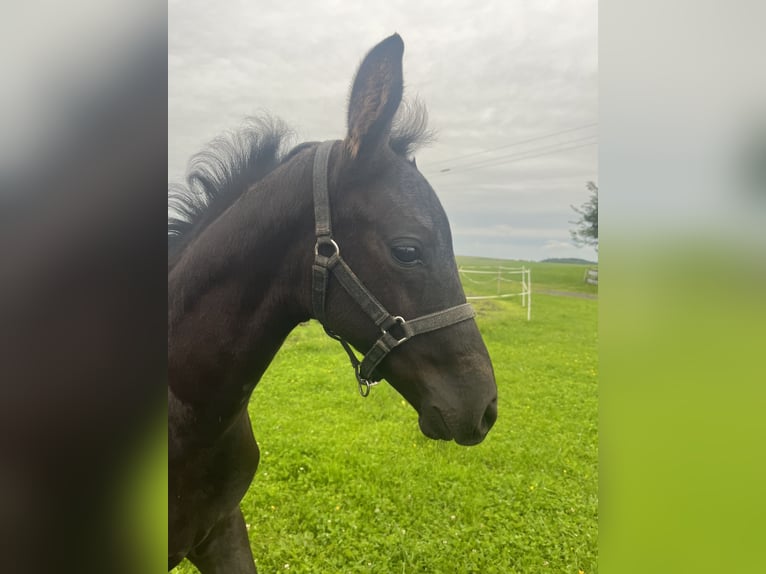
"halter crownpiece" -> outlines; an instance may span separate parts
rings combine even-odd
[[[326,141],[319,144],[314,158],[313,173],[313,192],[316,240],[312,270],[312,304],[315,317],[324,327],[328,335],[339,341],[348,355],[358,381],[360,394],[365,397],[369,395],[370,389],[381,380],[375,377],[375,369],[393,349],[417,335],[437,330],[475,317],[475,312],[468,302],[410,320],[390,314],[360,280],[341,257],[339,245],[332,237],[328,182],[328,169],[330,154],[336,141]],[[330,274],[334,275],[342,287],[355,301],[381,331],[380,336],[360,361],[347,341],[328,329],[326,319],[326,295]]]

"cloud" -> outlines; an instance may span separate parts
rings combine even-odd
[[[561,250],[571,251],[574,245],[570,242],[554,240],[548,240],[543,244],[542,249],[546,251],[563,251]]]
[[[561,231],[557,229],[545,228],[519,228],[509,225],[501,224],[487,227],[475,227],[471,228],[459,227],[453,228],[453,233],[458,234],[464,237],[477,238],[512,238],[535,239],[549,239],[548,243],[554,243],[559,244],[563,243],[548,238],[562,237]]]
[[[431,127],[437,130],[437,142],[418,153],[418,165],[437,191],[454,226],[455,243],[478,255],[495,248],[492,234],[464,236],[462,230],[479,228],[478,218],[492,226],[507,224],[518,230],[552,228],[552,238],[568,237],[572,206],[587,200],[586,181],[597,179],[598,151],[596,144],[557,152],[571,139],[588,136],[597,141],[596,126],[492,152],[483,151],[598,122],[597,2],[591,1],[546,4],[499,0],[480,3],[395,0],[377,7],[373,18],[367,4],[335,1],[329,3],[277,2],[211,4],[200,0],[176,0],[169,3],[169,143],[168,168],[171,180],[181,179],[189,157],[212,138],[241,124],[243,117],[265,110],[285,120],[296,132],[300,141],[344,137],[345,105],[352,76],[361,58],[377,41],[397,30],[405,40],[405,96],[418,96],[428,107]],[[550,253],[544,248],[546,237],[535,236],[524,247],[512,246],[533,257]]]

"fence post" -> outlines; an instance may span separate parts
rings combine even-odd
[[[526,282],[525,275],[526,271],[525,270],[525,266],[521,266],[521,285],[522,289],[521,296],[521,301],[522,307],[526,307],[526,287],[525,280]]]
[[[528,293],[527,297],[527,320],[530,321],[531,319],[531,269],[526,271],[527,277],[527,283],[526,292]]]

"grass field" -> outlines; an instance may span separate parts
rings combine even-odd
[[[367,399],[359,397],[353,375],[339,344],[325,336],[316,322],[296,328],[253,394],[249,409],[263,456],[258,473],[242,504],[259,572],[344,573],[369,572],[392,573],[597,573],[598,482],[596,300],[535,294],[531,322],[517,299],[477,301],[478,322],[492,357],[499,389],[499,417],[484,443],[470,448],[427,439],[418,430],[416,413],[386,383],[376,387]],[[594,287],[583,284],[583,265],[524,263],[532,268],[533,292],[538,287],[578,292],[596,292]],[[499,261],[461,258],[463,265],[497,265]],[[179,574],[197,571],[186,562],[173,571]]]

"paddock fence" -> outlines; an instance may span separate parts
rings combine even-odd
[[[466,296],[467,300],[477,300],[519,297],[522,305],[527,311],[527,321],[531,320],[531,270],[525,267],[511,267],[501,266],[491,267],[462,266],[458,268],[465,290],[470,293],[477,292],[482,294]]]

